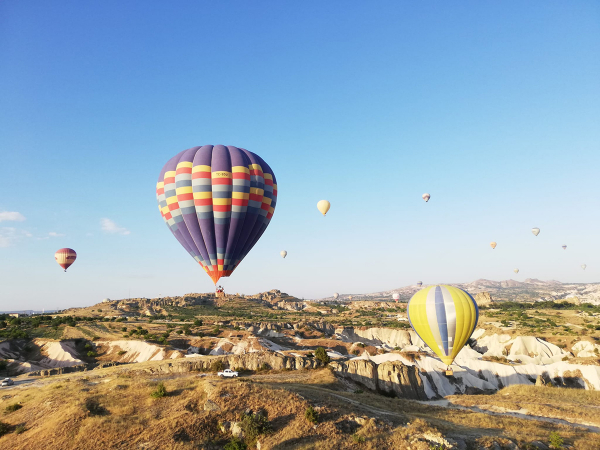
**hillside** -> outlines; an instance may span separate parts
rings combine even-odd
[[[496,301],[512,301],[525,302],[548,301],[561,301],[576,298],[578,302],[600,305],[600,283],[583,284],[571,283],[563,283],[556,281],[543,281],[535,279],[527,279],[521,282],[513,280],[496,281],[480,279],[469,283],[443,283],[463,289],[474,295],[480,292],[489,292]],[[373,300],[377,301],[390,300],[392,295],[397,292],[400,296],[400,301],[407,302],[420,288],[414,285],[394,289],[364,294],[349,293],[340,295],[340,300],[347,301],[350,295],[353,301]],[[325,297],[318,301],[332,301],[334,297]]]
[[[597,449],[600,444],[598,419],[589,409],[600,407],[600,396],[598,392],[529,386],[517,386],[504,389],[494,395],[449,397],[445,401],[424,403],[401,398],[388,398],[362,390],[336,378],[329,370],[275,371],[248,373],[235,380],[222,380],[210,374],[191,372],[175,374],[157,372],[160,362],[148,362],[134,367],[114,367],[86,373],[64,375],[43,379],[7,392],[0,400],[2,411],[0,445],[3,449],[38,448],[41,442],[46,449],[120,449],[124,448],[163,449],[319,449],[379,449],[392,448],[400,450],[459,449],[515,449],[548,448],[551,433],[555,433],[571,448],[582,450]],[[159,392],[160,382],[164,387],[163,395]]]

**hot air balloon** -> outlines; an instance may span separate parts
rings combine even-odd
[[[352,298],[351,294],[348,298],[349,301],[352,301],[353,296]]]
[[[68,267],[69,267],[73,264],[77,257],[76,253],[73,249],[67,248],[62,248],[55,252],[55,259],[60,266],[64,269],[64,272],[66,272]]]
[[[431,196],[429,195],[431,194],[425,193],[422,196],[422,198],[427,202],[428,202]]]
[[[336,300],[338,299],[339,295],[337,292],[333,294],[333,298]]]
[[[280,252],[280,255],[283,257],[281,258],[285,258],[287,255],[287,251],[284,250]]]
[[[317,203],[317,207],[320,212],[325,216],[329,210],[331,205],[330,206],[330,202],[326,200],[321,200]]]
[[[411,326],[418,335],[441,360],[449,366],[468,340],[476,327],[478,319],[478,307],[472,296],[465,291],[451,286],[439,285],[425,288],[413,295],[408,304],[407,313]]]
[[[585,270],[587,266],[588,265],[585,264],[581,265],[582,269]]]
[[[497,245],[496,242],[491,242],[490,245],[492,249],[495,249]]]
[[[564,245],[562,246],[563,250],[566,250],[567,246],[568,245]]]
[[[540,229],[538,228],[532,228],[532,230],[531,230],[534,235],[536,236],[540,233]]]
[[[420,281],[419,282],[418,280],[417,285],[419,288],[421,287],[423,283]]]
[[[392,297],[393,299],[396,303],[398,302],[400,297],[398,293],[394,293]]]
[[[253,247],[267,228],[275,210],[277,195],[276,177],[266,162],[256,154],[241,148],[219,145],[205,145],[184,150],[170,159],[160,172],[156,192],[160,212],[164,220],[178,241],[203,268],[216,285],[219,279],[230,275]]]
[[[513,270],[515,274],[516,273],[519,273],[519,269],[518,268]]]

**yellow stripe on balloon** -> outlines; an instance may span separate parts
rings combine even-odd
[[[176,189],[176,194],[178,195],[190,193],[193,193],[193,187],[191,186],[185,186],[177,188]]]
[[[428,287],[418,292],[411,300],[409,307],[409,312],[411,323],[421,338],[430,348],[434,349],[438,347],[438,345],[429,326],[426,310],[426,306],[427,296],[432,287]]]
[[[205,165],[197,165],[192,167],[192,173],[203,172],[211,172],[211,166]]]

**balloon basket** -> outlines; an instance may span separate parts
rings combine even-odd
[[[445,375],[448,376],[453,376],[453,370],[449,368],[445,371]]]

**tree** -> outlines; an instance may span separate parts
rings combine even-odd
[[[315,352],[315,359],[324,364],[328,364],[330,362],[330,358],[327,354],[326,350],[322,347],[318,347]]]
[[[194,326],[198,327],[203,325],[203,321],[199,319],[195,319],[197,320],[194,320]]]

